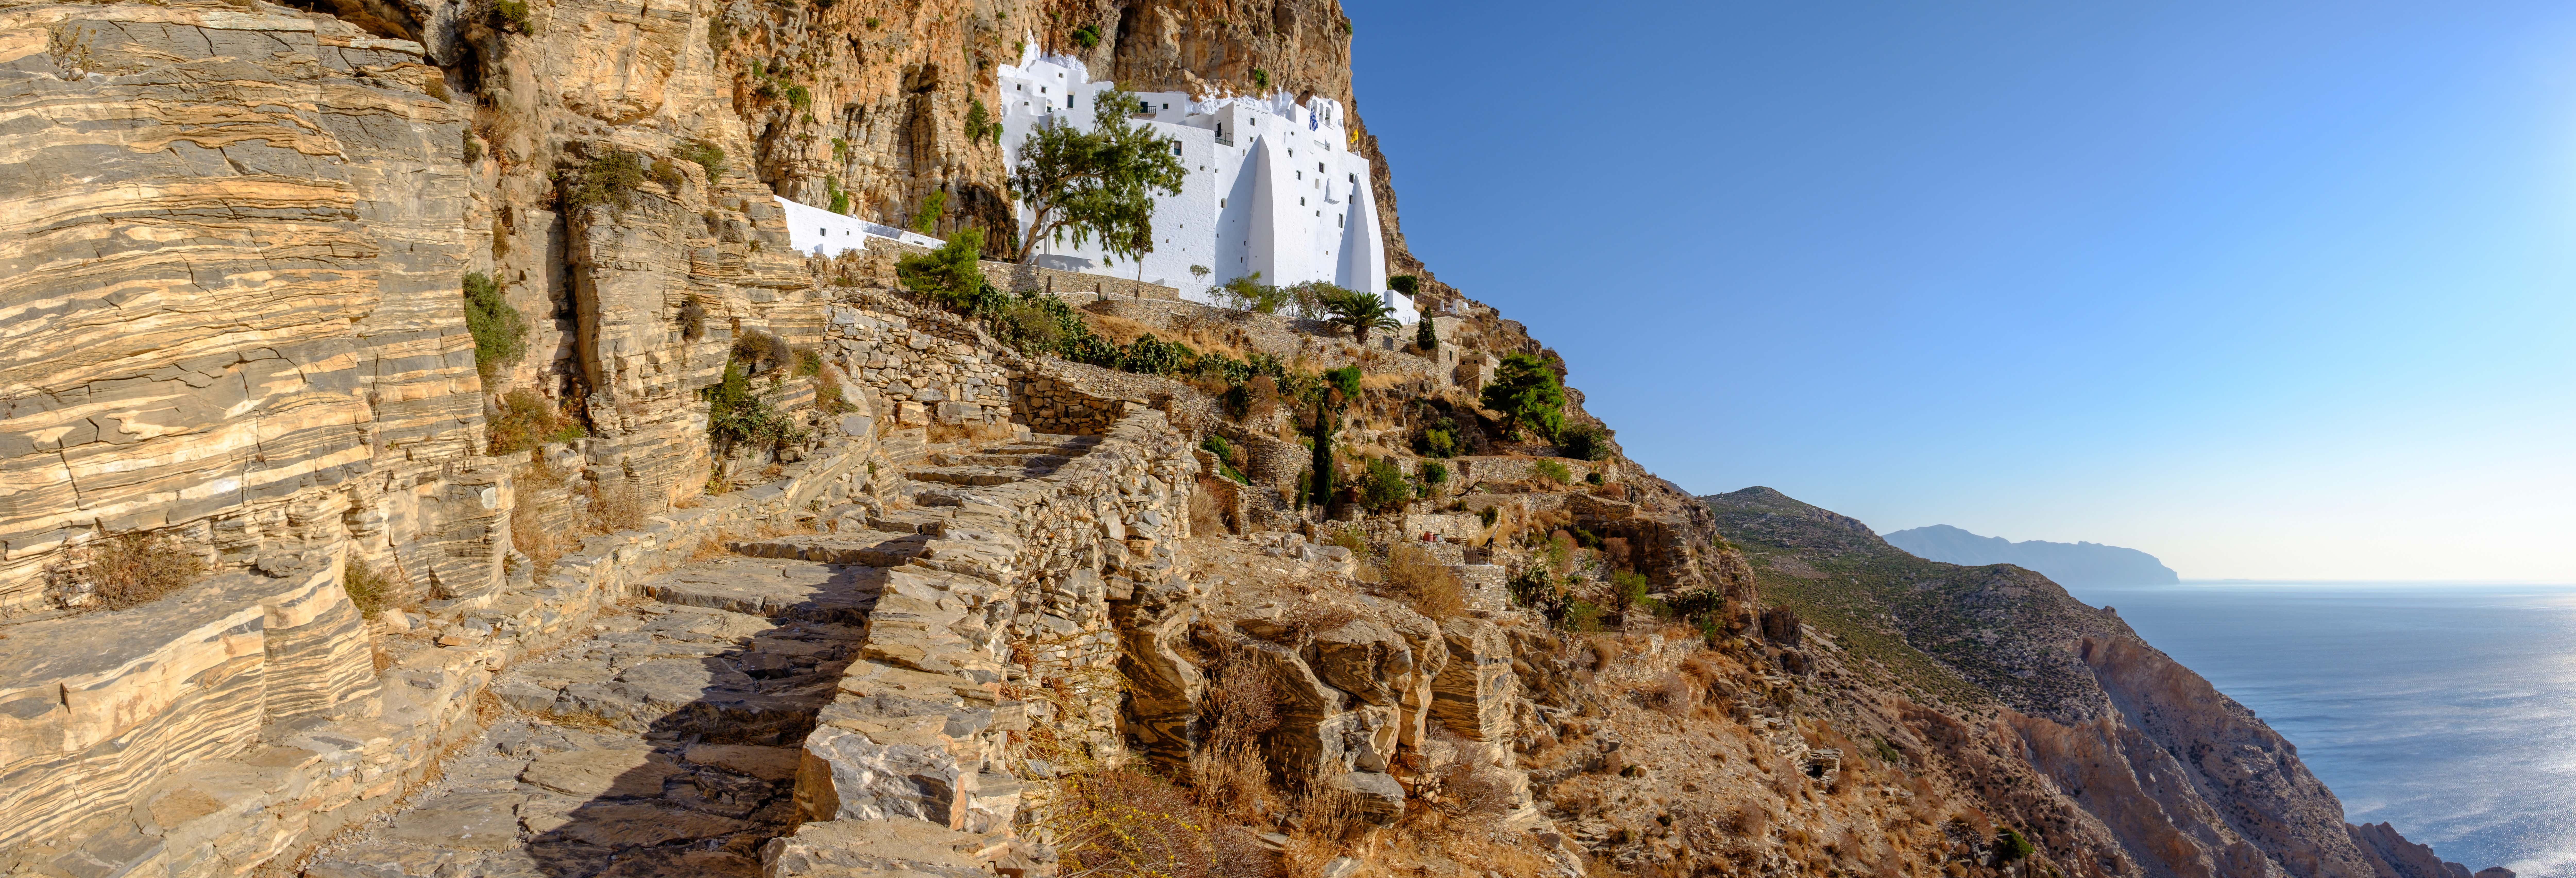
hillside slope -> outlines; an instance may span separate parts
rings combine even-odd
[[[2144,551],[2088,542],[2064,543],[2034,540],[2014,542],[2000,537],[1985,537],[1948,525],[1934,525],[1882,534],[1887,543],[1924,559],[1962,565],[2013,564],[2041,573],[2060,583],[2077,587],[2168,584],[2180,581],[2178,574]]]
[[[2150,875],[2370,876],[2392,874],[2392,866],[2343,821],[2340,801],[2299,762],[2296,748],[2207,681],[2148,644],[2109,610],[2085,606],[2044,576],[2010,565],[1962,566],[1920,559],[1886,543],[1856,520],[1803,503],[1765,487],[1702,497],[1716,515],[1718,530],[1743,548],[1767,596],[1862,653],[1905,687],[1941,693],[1957,706],[1988,712],[2021,739],[2025,759],[2120,839],[2121,847]]]

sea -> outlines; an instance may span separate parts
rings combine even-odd
[[[2349,823],[2392,822],[2400,833],[2473,871],[2500,864],[2526,878],[2576,878],[2576,585],[2324,582],[2189,581],[2175,586],[2069,589],[2085,603],[2110,606],[2146,639],[2252,710],[2297,746],[2301,759],[2341,798]]]

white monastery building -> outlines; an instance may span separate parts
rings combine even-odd
[[[1133,93],[1130,119],[1174,143],[1189,173],[1179,195],[1155,194],[1154,247],[1139,263],[1114,261],[1096,242],[1076,248],[1067,241],[1040,242],[1039,266],[1136,279],[1180,289],[1186,298],[1208,303],[1211,287],[1258,271],[1264,284],[1285,285],[1319,280],[1385,297],[1404,323],[1418,318],[1409,297],[1387,290],[1385,253],[1371,186],[1371,163],[1349,149],[1352,138],[1339,102],[1315,96],[1299,106],[1284,91],[1267,98],[1223,97],[1200,101],[1183,92]],[[1016,166],[1020,145],[1037,126],[1059,124],[1090,130],[1097,115],[1096,98],[1115,84],[1089,81],[1084,63],[1069,56],[1041,56],[1032,40],[1016,64],[998,70],[1005,159]],[[1034,214],[1023,205],[1018,216],[1026,224]],[[1201,278],[1190,267],[1203,265],[1211,272]]]

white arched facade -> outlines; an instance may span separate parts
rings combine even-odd
[[[1385,248],[1374,203],[1370,162],[1351,150],[1352,137],[1339,102],[1318,97],[1299,105],[1283,92],[1267,98],[1228,97],[1199,101],[1182,92],[1134,92],[1130,119],[1175,142],[1188,175],[1179,195],[1156,195],[1153,250],[1140,261],[1113,260],[1095,241],[1078,247],[1068,241],[1040,242],[1040,266],[1127,278],[1174,287],[1192,301],[1212,302],[1211,287],[1258,271],[1264,283],[1285,285],[1318,280],[1384,296],[1406,324],[1419,318],[1409,297],[1387,289]],[[1005,159],[1016,165],[1020,143],[1041,124],[1066,124],[1089,130],[1097,113],[1096,97],[1115,83],[1090,81],[1082,61],[1066,56],[1041,56],[1032,43],[1017,64],[998,69]],[[1018,219],[1027,224],[1032,214],[1023,206]],[[1202,277],[1191,266],[1210,269]]]

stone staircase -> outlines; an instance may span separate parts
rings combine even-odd
[[[315,854],[303,874],[324,878],[855,874],[872,870],[984,875],[984,864],[1002,856],[1019,783],[1000,768],[999,732],[1025,725],[1025,710],[999,696],[1014,541],[990,534],[997,490],[1048,474],[1091,451],[1099,438],[1037,435],[991,447],[940,446],[899,438],[882,445],[899,478],[877,480],[881,495],[823,510],[817,521],[829,532],[729,540],[720,554],[644,580],[630,605],[603,613],[574,642],[500,671],[490,687],[496,719],[444,760],[444,778]],[[832,838],[902,838],[904,845],[855,854]]]

